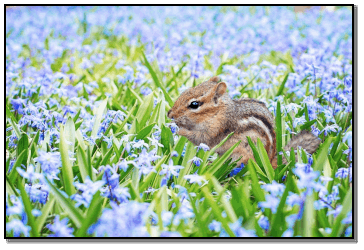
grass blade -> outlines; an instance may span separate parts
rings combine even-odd
[[[66,193],[70,196],[75,193],[75,189],[73,183],[73,174],[72,165],[69,158],[68,144],[67,144],[63,127],[61,127],[60,130],[60,144],[59,144],[62,163],[62,168],[61,168],[63,183],[64,181],[64,186]]]

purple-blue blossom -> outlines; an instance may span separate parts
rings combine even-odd
[[[144,203],[140,203],[133,201],[127,203],[123,203],[119,205],[113,202],[110,202],[111,208],[105,208],[101,216],[97,222],[89,228],[88,233],[93,234],[97,237],[149,237],[145,224],[152,212],[148,208],[150,204]]]
[[[74,229],[72,227],[68,226],[68,218],[65,218],[61,220],[59,215],[56,215],[52,223],[51,223],[45,226],[52,232],[52,233],[47,236],[50,237],[74,237],[72,233],[73,233]]]

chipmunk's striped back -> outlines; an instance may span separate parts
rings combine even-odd
[[[244,137],[248,134],[253,134],[248,132],[254,130],[257,136],[252,138],[255,143],[257,137],[261,139],[266,148],[270,160],[272,161],[276,154],[276,137],[274,129],[274,119],[270,112],[264,103],[256,99],[244,98],[233,101],[237,104],[235,108],[235,113],[239,114],[237,124],[238,122],[238,128],[236,132],[241,133],[244,141]]]

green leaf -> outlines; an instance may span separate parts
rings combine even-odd
[[[68,151],[69,149],[72,153],[74,152],[75,142],[75,125],[73,119],[72,120],[71,116],[68,116],[67,120],[65,124],[64,129],[65,139],[67,140],[68,146]]]
[[[260,139],[259,137],[257,140],[257,146],[259,151],[259,155],[262,162],[267,176],[270,182],[272,182],[274,179],[274,171],[272,166],[268,157],[268,155],[265,149],[263,144]]]
[[[152,93],[148,95],[140,106],[136,115],[136,117],[139,122],[140,127],[144,127],[147,121],[151,116],[150,117],[153,107],[153,102],[154,98],[153,93]]]
[[[204,154],[203,161],[198,171],[199,174],[204,173],[206,169],[207,163],[208,158],[215,153],[215,151],[225,143],[234,133],[234,131],[227,136],[218,144],[209,151]]]
[[[27,152],[28,152],[29,146],[29,140],[27,134],[23,133],[22,132],[20,139],[17,144],[17,156],[18,156],[25,150]]]
[[[316,220],[316,212],[314,207],[314,203],[315,199],[314,200],[314,195],[313,193],[310,195],[306,196],[304,207],[303,217],[302,219],[304,228],[303,229],[303,236],[306,237],[311,237],[315,236],[314,233],[315,226]]]
[[[260,186],[258,178],[253,165],[253,160],[249,158],[247,166],[250,174],[250,176],[252,183],[252,191],[257,201],[264,201],[265,199],[264,193]]]
[[[16,169],[16,168],[21,166],[21,162],[22,163],[24,158],[25,158],[26,155],[27,157],[27,150],[23,150],[23,151],[17,158],[13,166],[9,175],[9,179],[11,183],[14,183],[16,179],[17,176],[19,175]]]
[[[276,126],[276,135],[277,153],[277,165],[281,165],[282,163],[282,155],[278,153],[282,151],[282,119],[281,110],[281,106],[279,101],[277,101],[276,116],[275,120]],[[288,77],[288,74],[285,76]],[[284,87],[284,84],[283,85]]]
[[[334,223],[330,237],[339,237],[342,233],[344,229],[345,225],[345,224],[342,223],[342,220],[347,216],[348,212],[352,210],[352,188],[350,187],[346,194],[344,199],[342,203],[342,207],[341,211],[337,217],[335,219]]]
[[[228,217],[232,223],[236,221],[237,221],[237,217],[230,202],[225,198],[224,193],[225,190],[223,189],[215,177],[213,177],[210,179],[215,189],[220,196],[221,194],[220,202],[221,202]]]
[[[208,174],[212,175],[223,166],[224,162],[230,158],[231,154],[232,154],[234,149],[242,142],[240,141],[236,142],[231,148],[224,153],[221,157],[214,161],[214,162],[210,168],[207,171]]]
[[[127,116],[119,127],[119,129],[115,132],[118,133],[122,130],[124,130],[124,127],[129,119],[131,118],[138,104],[138,100],[137,102],[136,100],[131,110],[129,111],[128,116]]]
[[[161,165],[169,158],[168,156],[170,155],[166,155],[161,159],[159,160],[155,167],[156,172],[153,171],[149,173],[139,185],[141,184],[140,189],[139,187],[140,192],[144,191],[148,188],[147,187],[151,186],[151,182],[155,177],[161,168]]]
[[[175,146],[174,150],[178,153],[178,156],[177,157],[173,157],[174,164],[178,165],[176,164],[180,161],[179,160],[182,156],[183,149],[187,141],[187,138],[181,136],[178,141],[176,145]]]
[[[288,169],[290,165],[290,162],[288,162],[284,168],[279,172],[277,177],[276,180],[276,181],[281,180],[284,175],[284,174]]]
[[[36,152],[37,152],[37,148],[36,146],[39,140],[40,130],[38,130],[36,134],[33,138],[29,146],[29,149],[31,149],[32,154],[33,158]]]
[[[8,106],[9,105],[4,106],[6,107],[6,116],[15,123],[16,123],[16,119],[13,114],[10,110]],[[20,131],[19,134],[20,136]],[[17,135],[18,137],[18,134]]]
[[[27,215],[28,223],[30,225],[31,229],[31,237],[39,237],[39,236],[36,223],[34,217],[32,213],[33,208],[31,204],[31,202],[20,179],[18,181],[18,187],[20,190],[23,203],[24,207],[24,209]]]
[[[11,117],[11,119],[9,119],[9,121],[11,125],[14,130],[17,137],[19,140],[21,137],[21,133],[19,129],[16,124],[15,119],[14,121]]]
[[[8,176],[4,176],[6,177],[6,193],[10,194],[11,195],[19,196],[18,192],[17,191],[10,180],[9,180]]]
[[[342,137],[341,138],[342,132],[341,130],[340,133],[337,135],[335,140],[333,144],[333,147],[331,148],[330,155],[334,156],[338,147],[338,146],[341,141]]]
[[[70,196],[75,193],[75,190],[73,182],[73,178],[74,178],[73,174],[72,165],[69,158],[68,147],[68,146],[64,132],[64,129],[61,125],[60,132],[60,139],[59,148],[61,156],[62,164],[61,170],[62,174],[62,178],[64,183],[64,187],[67,194]]]
[[[307,105],[306,103],[304,108],[305,118],[308,123],[309,121],[309,117]]]
[[[77,160],[81,176],[83,182],[85,182],[87,176],[89,176],[91,180],[91,174],[89,172],[90,167],[87,166],[87,159],[86,152],[81,148],[83,147],[79,146],[77,148],[76,157],[77,155]]]
[[[156,123],[153,123],[145,127],[137,134],[136,139],[139,140],[146,138],[151,132]]]
[[[97,191],[97,192],[93,197],[86,214],[85,218],[82,223],[82,226],[76,231],[75,236],[78,237],[85,237],[88,229],[90,226],[96,222],[100,215],[102,210],[102,204],[103,200],[101,196],[100,195],[100,191]]]
[[[149,124],[153,123],[157,123],[159,118],[159,113],[161,104],[160,100],[159,103],[158,101],[153,111],[152,115],[149,120]]]
[[[235,235],[233,231],[230,228],[227,222],[227,220],[222,217],[222,213],[221,209],[217,206],[217,202],[215,201],[210,193],[210,192],[206,186],[203,186],[201,190],[203,193],[206,200],[212,209],[213,212],[218,221],[220,221],[221,222],[223,227],[228,234],[232,237],[235,237]]]
[[[36,219],[35,223],[37,227],[37,232],[39,232],[40,233],[46,220],[47,219],[49,214],[52,209],[55,202],[55,200],[52,195],[47,202],[41,210],[41,215]]]
[[[95,115],[96,115],[93,127],[91,134],[92,137],[96,137],[98,131],[102,118],[104,111],[105,111],[108,99],[106,99],[102,101],[96,109],[95,111]]]
[[[289,74],[290,73],[287,73],[284,78],[284,79],[281,84],[276,95],[276,96],[280,96],[283,92],[285,85],[285,84],[287,81]],[[278,105],[277,106],[277,111],[278,109]],[[278,101],[277,105],[278,103],[279,103]]]
[[[260,167],[264,168],[262,161],[260,158],[259,152],[257,148],[249,136],[247,136],[247,139],[250,146],[253,152],[254,158],[256,162]]]
[[[102,161],[98,164],[95,165],[95,167],[97,170],[99,166],[103,166],[107,165],[110,160],[111,156],[113,153],[114,148],[112,146],[102,158]]]
[[[77,137],[78,145],[84,150],[86,150],[86,146],[83,139],[83,136],[80,130],[78,128],[75,133],[76,139]]]
[[[320,145],[320,148],[317,154],[316,159],[313,163],[312,167],[314,171],[322,171],[323,169],[324,164],[327,158],[328,152],[332,139],[332,137],[327,137],[324,143]]]
[[[73,122],[76,123],[80,115],[81,111],[81,109],[79,109],[79,110],[75,116],[73,118]]]
[[[161,97],[159,113],[158,126],[161,128],[166,122],[165,118],[166,116],[166,105],[165,100],[163,95],[161,95]]]
[[[302,130],[306,130],[310,128],[311,126],[317,122],[317,119],[316,119],[309,121],[300,126],[301,131]]]
[[[53,193],[57,201],[62,207],[68,215],[71,220],[73,221],[77,228],[81,227],[83,222],[84,218],[82,215],[75,206],[72,200],[71,200],[67,197],[66,197],[52,184],[47,179],[47,182]]]
[[[188,140],[185,153],[181,166],[182,165],[184,168],[180,170],[178,177],[177,182],[178,185],[185,186],[185,185],[187,181],[188,180],[184,179],[184,176],[189,174],[191,170],[192,164],[193,163],[189,161],[196,155],[196,149],[194,145],[190,142]]]
[[[165,154],[168,153],[169,153],[170,148],[174,146],[174,144],[173,133],[172,133],[170,128],[163,125],[162,124],[161,133],[161,143],[164,147],[162,149]]]
[[[236,214],[240,217],[241,214],[243,216],[243,220],[246,220],[252,215],[253,209],[250,199],[250,192],[249,187],[250,189],[250,184],[247,180],[243,182],[239,182],[239,185],[234,187],[230,190],[232,195],[231,202]]]
[[[157,87],[161,88],[168,103],[171,107],[174,105],[174,104],[171,98],[165,88],[161,83],[158,78],[155,72],[150,64],[147,59],[143,51],[142,53],[144,60],[144,62],[150,73],[153,79],[153,80]]]
[[[260,175],[264,177],[268,180],[269,183],[269,179],[266,178],[266,174],[265,174],[255,161],[253,159],[252,163],[258,175]]]
[[[284,227],[285,223],[284,208],[289,192],[289,191],[293,191],[292,188],[292,178],[287,178],[287,180],[286,187],[279,204],[277,209],[277,213],[276,213],[272,222],[272,224],[270,232],[271,236],[276,237],[280,237],[285,229],[285,227],[282,228],[282,224]],[[290,174],[291,176],[291,171]]]

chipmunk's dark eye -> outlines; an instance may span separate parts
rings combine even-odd
[[[202,105],[202,103],[196,101],[192,101],[194,102],[190,102],[192,103],[188,106],[193,109],[197,109],[198,107]]]

